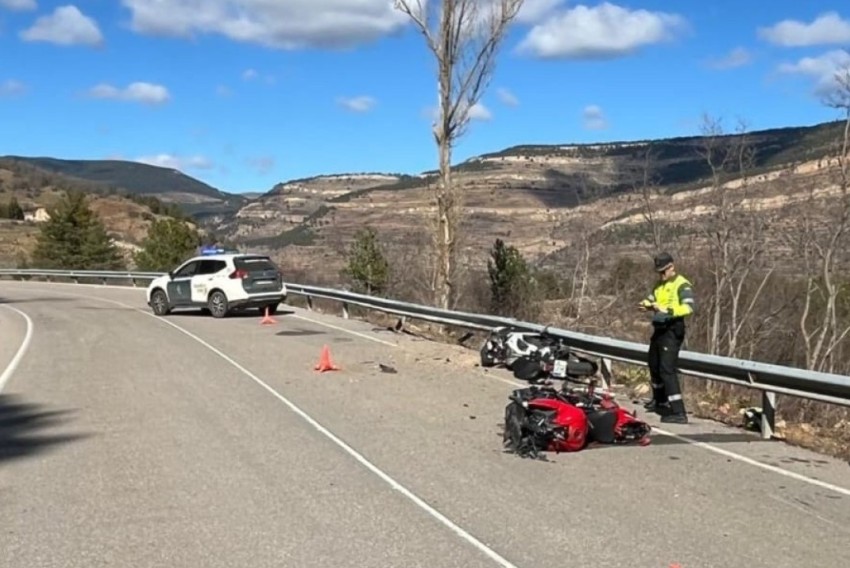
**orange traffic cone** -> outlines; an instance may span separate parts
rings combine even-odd
[[[265,310],[265,314],[260,323],[262,325],[272,325],[276,323],[277,323],[275,319],[270,316],[268,307],[266,307]]]
[[[331,371],[336,371],[341,369],[332,363],[330,355],[330,351],[327,345],[325,345],[322,350],[320,360],[313,369],[320,372]]]

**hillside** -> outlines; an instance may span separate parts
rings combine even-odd
[[[392,190],[402,188],[406,185],[418,183],[420,178],[395,174],[364,173],[358,174],[326,175],[293,180],[278,184],[270,191],[252,200],[232,216],[222,220],[214,225],[216,232],[225,238],[249,246],[272,247],[298,242],[298,236],[304,231],[298,227],[307,226],[312,219],[321,217],[330,211],[334,204],[349,200],[358,195],[367,193],[376,188]]]
[[[12,160],[0,159],[0,205],[6,206],[13,198],[17,200],[28,219],[22,220],[0,219],[0,265],[7,267],[16,266],[29,256],[35,245],[40,223],[45,219],[46,212],[56,203],[66,190],[77,190],[91,195],[89,202],[91,208],[101,219],[110,235],[128,254],[137,249],[147,235],[148,230],[153,220],[180,213],[169,209],[152,196],[122,195],[109,193],[87,181],[68,177]]]
[[[590,235],[611,247],[611,252],[631,250],[642,236],[639,187],[648,173],[658,193],[677,197],[667,202],[665,216],[672,223],[704,208],[710,196],[703,191],[712,172],[703,154],[710,141],[700,136],[587,145],[519,145],[472,158],[455,166],[455,182],[460,186],[466,207],[463,244],[471,265],[481,267],[495,238],[506,239],[531,260],[556,268],[570,267],[575,244]],[[230,195],[174,170],[124,161],[7,157],[0,162],[40,187],[72,185],[103,196],[118,194],[152,197],[153,213],[175,214],[173,206],[192,215],[200,225],[232,244],[277,255],[284,264],[307,270],[315,280],[335,280],[344,261],[343,255],[356,230],[371,224],[400,256],[421,255],[422,247],[427,241],[432,214],[429,184],[436,180],[433,170],[416,175],[381,173],[326,175],[282,182],[260,196]],[[819,159],[831,151],[841,126],[834,123],[756,131],[746,135],[755,157],[748,168],[761,199],[769,200],[795,186],[785,178],[780,186],[772,176],[792,165],[803,165],[799,175],[815,175]],[[716,147],[733,139],[728,135],[711,141]],[[723,179],[733,180],[736,174],[730,171]],[[61,183],[48,178],[58,174]],[[653,157],[647,168],[647,153]]]
[[[472,158],[456,166],[455,182],[462,188],[466,210],[464,246],[472,264],[482,266],[495,238],[504,238],[530,258],[560,269],[570,266],[569,249],[590,233],[610,244],[612,253],[633,246],[635,230],[623,225],[637,216],[638,190],[647,171],[659,193],[678,196],[669,203],[671,220],[700,208],[710,197],[704,190],[711,170],[703,154],[706,147],[732,143],[731,135],[714,139],[697,136],[658,140],[633,141],[600,145],[522,145]],[[392,243],[402,256],[416,254],[426,240],[432,211],[428,181],[434,182],[434,171],[417,176],[326,176],[284,183],[240,210],[235,216],[216,226],[239,244],[277,254],[283,263],[308,271],[312,280],[335,279],[343,263],[343,253],[357,229],[369,224],[377,229],[384,241]],[[814,176],[820,159],[831,151],[841,129],[837,122],[750,132],[746,141],[753,151],[752,163],[747,169],[762,199],[770,199],[778,192],[786,192],[795,185],[784,178],[780,188],[773,173],[794,164],[803,165],[800,176]],[[724,180],[734,180],[735,172],[724,174]],[[647,169],[647,151],[654,156]]]
[[[249,200],[244,196],[225,193],[179,171],[132,161],[110,160],[69,160],[45,157],[4,156],[0,160],[7,162],[12,161],[78,181],[89,182],[90,191],[100,192],[121,191],[139,195],[151,195],[164,202],[179,205],[182,210],[199,218],[212,215],[223,215],[235,212]]]

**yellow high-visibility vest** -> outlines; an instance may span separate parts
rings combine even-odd
[[[662,281],[658,283],[651,294],[641,303],[648,308],[654,303],[658,303],[663,311],[656,314],[654,319],[660,321],[671,318],[681,318],[692,315],[695,311],[696,305],[693,287],[690,281],[681,275],[677,275],[668,281]]]

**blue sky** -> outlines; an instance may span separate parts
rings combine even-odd
[[[172,166],[225,191],[266,191],[279,181],[324,173],[379,171],[415,173],[436,167],[429,111],[437,103],[434,63],[422,39],[388,0],[0,0],[0,154],[96,159],[115,157]],[[846,2],[815,0],[684,0],[677,2],[646,0],[612,3],[527,0],[502,48],[495,73],[468,132],[455,149],[455,161],[516,144],[596,142],[697,134],[702,112],[722,117],[731,129],[739,116],[756,129],[821,122],[838,116],[818,101],[837,66],[850,60],[850,12]]]

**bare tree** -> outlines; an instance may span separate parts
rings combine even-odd
[[[722,318],[724,307],[722,300],[722,291],[726,289],[728,274],[726,269],[728,253],[727,245],[729,240],[725,225],[720,222],[728,211],[725,205],[724,173],[727,169],[731,154],[719,120],[705,115],[701,127],[702,142],[697,151],[706,162],[711,174],[710,188],[716,208],[714,213],[704,222],[704,229],[709,242],[710,271],[713,278],[713,291],[710,304],[710,317],[708,324],[707,348],[710,354],[717,354],[720,349]]]
[[[768,221],[766,215],[758,211],[751,197],[751,173],[755,165],[755,150],[749,139],[747,125],[741,120],[734,135],[725,135],[719,121],[705,116],[703,127],[704,142],[699,150],[709,168],[711,177],[710,200],[712,210],[704,219],[703,230],[707,239],[710,271],[713,280],[707,341],[709,353],[738,357],[745,327],[774,271],[767,261],[765,232]],[[752,277],[757,278],[757,284],[753,287]]]
[[[436,203],[436,218],[435,237],[436,261],[432,286],[437,305],[443,308],[452,308],[456,299],[455,277],[458,248],[457,234],[462,213],[461,192],[453,188],[451,172],[452,149],[456,140],[464,134],[469,124],[471,110],[478,104],[494,70],[496,57],[509,25],[513,21],[522,5],[523,0],[406,0],[395,0],[395,7],[407,15],[425,38],[426,45],[436,60],[438,71],[438,114],[433,130],[439,156],[439,182],[433,186]]]
[[[600,231],[606,220],[598,215],[582,213],[575,216],[569,223],[570,231],[574,236],[571,246],[575,255],[575,262],[570,287],[570,309],[569,313],[573,323],[579,323],[583,317],[588,298],[594,295],[592,272],[598,268],[595,260],[598,255],[596,253],[601,246]],[[585,174],[580,178],[575,196],[576,202],[575,209],[580,210],[582,206],[598,200],[604,195],[601,187],[596,184],[589,175]],[[598,305],[595,311],[599,313]]]
[[[806,368],[821,371],[834,371],[838,362],[837,353],[840,346],[850,331],[850,327],[839,319],[838,299],[843,286],[838,275],[847,252],[850,229],[850,145],[850,65],[836,73],[836,88],[825,99],[825,105],[841,111],[843,126],[836,147],[834,167],[830,158],[826,165],[830,169],[825,196],[818,197],[814,186],[810,189],[801,225],[802,241],[800,245],[808,270],[804,304],[800,320],[800,328],[806,353]],[[834,200],[829,193],[835,193]]]
[[[653,150],[652,144],[647,144],[636,178],[636,183],[633,184],[633,191],[638,194],[641,201],[641,213],[651,232],[651,244],[653,253],[660,251],[664,246],[664,240],[662,236],[662,230],[655,202],[660,193],[660,189],[655,164],[656,156]]]

